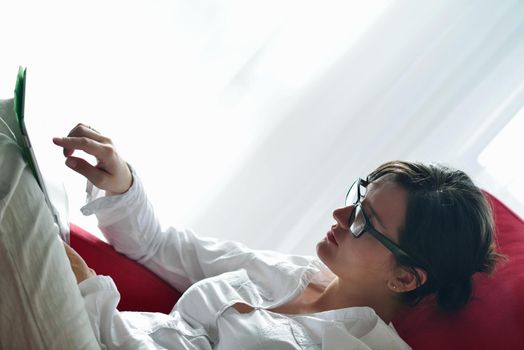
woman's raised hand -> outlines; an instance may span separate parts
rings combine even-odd
[[[67,158],[65,164],[72,169],[84,176],[97,187],[106,191],[108,195],[120,194],[126,192],[130,187],[132,183],[132,177],[131,172],[125,161],[118,154],[111,140],[85,124],[79,124],[69,132],[68,137],[57,137],[53,138],[53,143],[63,148],[63,154]],[[97,161],[96,166],[92,166],[89,162],[81,158],[72,156],[75,150],[81,150],[95,157]]]

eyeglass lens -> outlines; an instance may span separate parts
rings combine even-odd
[[[353,205],[360,201],[362,197],[365,197],[367,188],[360,184],[360,180],[357,180],[351,187],[348,193],[347,192],[346,200],[345,202],[346,206]]]
[[[352,217],[352,221],[350,227],[350,229],[354,236],[359,237],[364,231],[366,225],[366,221],[365,218],[361,209],[361,205],[359,204],[354,208]]]
[[[362,234],[364,230],[366,225],[366,221],[362,211],[360,205],[356,205],[354,209],[349,223],[350,225],[350,229],[354,236],[358,237]],[[366,188],[360,184],[360,180],[357,180],[351,187],[347,195],[346,200],[346,206],[354,205],[360,202],[362,197],[364,197],[366,192]]]

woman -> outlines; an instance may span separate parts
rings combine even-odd
[[[101,344],[109,348],[226,349],[294,349],[311,348],[334,349],[410,349],[394,330],[391,320],[402,307],[415,304],[427,295],[435,293],[439,306],[446,310],[456,310],[466,304],[472,292],[472,275],[476,272],[491,272],[498,257],[494,250],[492,221],[489,208],[480,191],[463,172],[439,166],[396,161],[383,164],[366,178],[355,181],[347,194],[345,206],[332,212],[336,223],[317,245],[318,258],[252,250],[238,243],[198,237],[189,230],[161,229],[136,174],[117,154],[111,140],[87,126],[79,124],[64,138],[53,138],[54,143],[62,148],[69,167],[86,177],[92,184],[88,194],[88,204],[81,209],[85,215],[96,214],[102,231],[115,249],[140,262],[184,293],[170,314],[127,312],[117,312],[118,292],[109,277],[95,275],[72,249],[67,248],[93,327]],[[96,157],[99,163],[94,167],[82,159],[72,156],[75,150],[82,150]]]

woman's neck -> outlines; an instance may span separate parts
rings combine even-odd
[[[310,308],[316,312],[352,307],[365,306],[371,307],[386,324],[390,323],[397,311],[401,308],[401,304],[397,300],[392,292],[386,289],[380,290],[368,288],[369,289],[358,289],[355,284],[347,287],[337,276],[316,299],[311,302]]]

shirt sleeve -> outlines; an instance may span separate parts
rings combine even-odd
[[[87,279],[78,284],[79,288],[84,300],[86,310],[89,316],[89,321],[97,339],[102,349],[138,349],[142,350],[165,349],[154,342],[149,335],[138,329],[128,325],[116,307],[120,299],[120,295],[111,277],[98,275]]]
[[[280,274],[282,283],[294,284],[301,275],[300,270],[307,271],[311,270],[312,257],[282,254],[277,252],[251,249],[238,242],[198,236],[190,229],[162,228],[144,191],[142,183],[134,170],[130,166],[133,176],[133,184],[126,193],[114,196],[104,196],[93,185],[88,190],[88,203],[81,209],[84,215],[96,214],[98,221],[98,225],[107,240],[117,251],[142,264],[180,291],[184,291],[196,281],[240,268],[245,268],[251,278],[263,285],[272,281]]]

